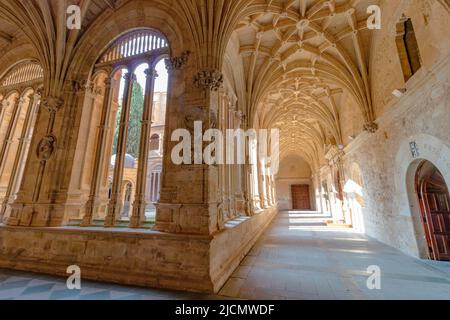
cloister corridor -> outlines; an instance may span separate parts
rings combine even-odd
[[[217,296],[210,295],[133,287],[87,281],[83,281],[81,290],[67,290],[66,279],[43,275],[4,270],[0,270],[0,299],[53,300],[128,300],[242,299],[294,300],[331,299],[450,299],[450,263],[421,260],[405,255],[399,251],[347,228],[327,227],[324,222],[328,217],[316,212],[307,212],[285,211],[278,214],[272,223],[222,289]],[[367,267],[377,265],[381,270],[381,289],[368,290],[366,283],[368,278]]]

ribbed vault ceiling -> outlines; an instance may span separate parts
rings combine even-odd
[[[371,30],[367,30],[367,7],[377,1],[337,0],[297,0],[275,1],[256,1],[254,6],[250,8],[251,13],[241,21],[235,31],[240,43],[240,53],[243,60],[249,95],[248,102],[251,107],[254,123],[267,128],[275,127],[281,129],[281,140],[280,145],[283,157],[289,154],[300,154],[311,163],[317,163],[324,152],[324,145],[343,145],[340,120],[341,106],[350,99],[355,107],[354,112],[360,112],[365,124],[370,124],[374,120],[370,96],[368,73],[368,52]]]

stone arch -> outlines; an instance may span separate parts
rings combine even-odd
[[[408,224],[407,229],[409,234],[399,235],[405,243],[406,253],[423,258],[428,256],[428,251],[418,202],[415,187],[415,180],[417,169],[424,160],[431,162],[442,174],[448,186],[450,183],[450,147],[437,137],[426,134],[415,135],[403,140],[401,143],[395,159],[395,172],[394,199],[397,199],[393,206],[393,212],[398,214],[402,219],[397,219]],[[411,149],[415,149],[413,153]]]
[[[74,56],[79,58],[73,62],[69,71],[69,78],[78,79],[86,79],[91,72],[93,66],[98,58],[113,41],[131,30],[143,28],[151,28],[159,31],[168,40],[171,55],[181,55],[189,41],[185,40],[186,34],[183,34],[182,29],[178,24],[181,19],[176,19],[175,14],[169,7],[155,6],[156,0],[155,3],[148,3],[140,2],[141,8],[136,8],[136,4],[130,3],[123,6],[118,9],[112,14],[105,15],[96,22],[88,33],[83,38],[80,43]],[[139,15],[140,19],[129,19],[130,16],[134,17]]]
[[[7,72],[19,64],[26,61],[32,61],[40,63],[39,59],[38,59],[31,53],[35,50],[31,45],[27,44],[22,44],[8,51],[0,57],[0,78],[3,78]]]

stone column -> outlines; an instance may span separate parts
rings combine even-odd
[[[235,204],[234,181],[234,171],[235,165],[233,160],[233,163],[229,164],[228,167],[228,176],[229,181],[228,185],[229,191],[228,190],[229,213],[231,218],[235,218],[236,216]],[[228,128],[230,129],[234,129],[234,112],[235,106],[229,102],[228,105]]]
[[[135,80],[135,74],[131,72],[124,75],[125,83],[125,90],[123,100],[124,102],[122,107],[118,139],[117,144],[117,152],[115,161],[114,174],[111,199],[108,205],[108,211],[105,220],[105,227],[114,227],[117,221],[120,220],[120,216],[122,207],[121,200],[122,202],[122,186],[124,169],[124,165],[126,150],[126,146],[128,134],[130,112],[133,88],[133,83]]]
[[[15,129],[18,119],[20,115],[20,111],[24,103],[25,99],[21,98],[16,100],[13,107],[11,118],[8,124],[7,130],[5,134],[5,138],[1,147],[0,152],[0,177],[3,173],[4,167],[10,146],[13,141],[12,140],[14,135]]]
[[[273,204],[275,205],[277,204],[276,191],[276,184],[274,175],[271,175],[272,189],[272,194]]]
[[[210,166],[198,161],[180,165],[173,163],[171,156],[173,149],[180,141],[172,142],[169,136],[166,140],[167,151],[164,158],[164,184],[161,190],[161,199],[157,206],[156,224],[155,229],[163,232],[211,235],[219,230],[217,188],[218,174],[217,166]],[[203,130],[216,127],[218,107],[220,103],[220,96],[217,92],[223,81],[223,76],[219,70],[207,68],[200,71],[193,65],[187,67],[185,71],[175,70],[171,75],[171,81],[175,82],[169,88],[167,132],[172,132],[177,129],[183,128],[188,136],[198,139],[199,134],[195,135],[195,121],[203,121]],[[189,75],[193,75],[194,85],[186,85],[185,80]],[[187,189],[190,192],[182,192]]]
[[[100,190],[102,181],[104,164],[107,145],[108,135],[110,131],[109,124],[110,124],[112,100],[113,92],[111,75],[105,81],[105,90],[100,125],[98,129],[98,136],[96,148],[96,152],[93,167],[93,172],[89,198],[85,206],[85,213],[82,221],[81,226],[86,227],[92,224],[93,218],[97,213],[100,203]]]
[[[265,172],[264,168],[265,164],[263,163],[258,159],[258,168],[257,172],[258,178],[259,191],[261,202],[261,207],[264,209],[268,208],[268,204],[267,199],[265,183]]]
[[[25,153],[29,143],[29,138],[32,127],[34,117],[40,96],[36,94],[30,96],[29,100],[29,104],[27,110],[21,134],[19,139],[19,143],[16,155],[14,161],[8,185],[4,199],[0,211],[0,220],[1,222],[4,215],[8,205],[11,197],[14,193],[18,182],[20,167],[25,159]]]
[[[245,195],[243,190],[243,186],[245,182],[243,178],[244,165],[240,164],[236,164],[235,167],[236,176],[235,174],[236,181],[235,185],[236,189],[234,195],[235,193],[235,202],[236,210],[238,215],[245,215],[246,211],[245,206],[246,206]],[[236,111],[234,114],[236,121],[236,129],[242,129],[242,123],[244,118],[242,112]],[[244,150],[245,154],[247,152]]]
[[[229,174],[230,166],[228,163],[228,159],[227,155],[228,151],[226,147],[226,151],[225,158],[226,160],[223,166],[223,195],[223,201],[222,201],[224,210],[224,214],[229,220],[232,216],[231,209],[230,204],[231,206],[230,195],[230,176]],[[229,129],[229,118],[230,114],[229,109],[229,104],[228,97],[222,93],[221,99],[221,103],[223,103],[224,119],[223,118],[224,123],[223,132],[226,132],[227,129]]]
[[[145,214],[146,206],[145,193],[147,185],[149,147],[151,134],[151,119],[153,111],[153,103],[155,80],[158,75],[153,66],[145,71],[146,75],[146,81],[145,96],[142,120],[139,155],[139,162],[137,173],[137,178],[135,196],[132,215],[130,221],[130,228],[140,228],[145,221]],[[159,184],[159,180],[155,182]]]
[[[0,103],[1,110],[0,111],[0,124],[4,123],[3,122],[3,121],[7,107],[9,106],[9,101],[8,103],[7,99],[3,98],[3,99]]]
[[[272,207],[273,205],[273,201],[271,189],[272,187],[270,179],[270,172],[269,165],[266,165],[266,173],[265,178],[266,184],[266,188],[267,202],[269,207]]]

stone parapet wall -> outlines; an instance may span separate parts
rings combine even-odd
[[[210,260],[210,272],[215,292],[218,292],[252,248],[260,237],[270,224],[279,211],[275,208],[269,208],[251,217],[242,217],[227,223],[225,231],[215,235],[211,243]]]
[[[226,229],[213,236],[181,235],[147,231],[125,229],[75,228],[32,228],[0,226],[0,268],[5,268],[51,274],[67,277],[66,269],[72,265],[77,265],[81,268],[82,278],[132,285],[200,292],[217,292],[253,245],[276,213],[274,209],[269,209],[250,218],[234,220],[229,223]]]

